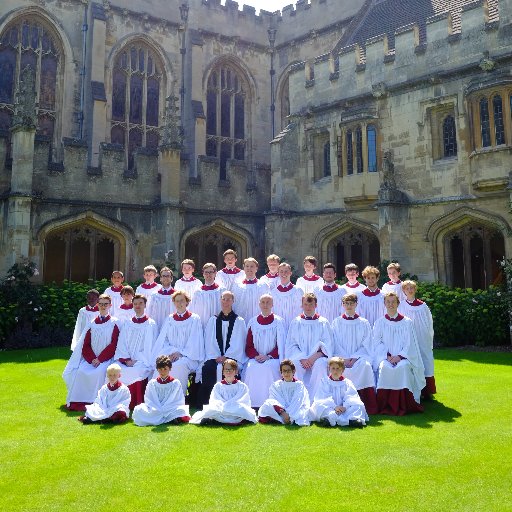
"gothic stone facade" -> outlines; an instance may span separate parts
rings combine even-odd
[[[187,2],[155,0],[90,2],[86,0],[3,0],[0,9],[0,196],[4,219],[0,227],[0,272],[24,256],[39,264],[41,280],[82,279],[107,276],[114,267],[124,270],[129,280],[137,278],[146,263],[178,263],[185,256],[221,264],[222,251],[233,246],[243,258],[277,252],[298,268],[305,254],[316,254],[321,262],[376,264],[383,259],[396,259],[421,278],[464,286],[485,287],[499,278],[498,258],[512,255],[510,196],[512,132],[512,0],[464,1],[409,0],[399,13],[393,0],[302,0],[275,13],[261,12],[229,0],[191,0]]]

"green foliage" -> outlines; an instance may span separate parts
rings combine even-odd
[[[504,289],[492,287],[487,290],[478,290],[455,288],[432,283],[419,283],[417,296],[426,302],[431,310],[434,321],[435,339],[436,343],[445,346],[452,346],[473,344],[482,346],[501,345],[509,343],[509,315],[510,293]]]

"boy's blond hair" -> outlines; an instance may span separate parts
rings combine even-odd
[[[339,365],[344,369],[345,369],[345,363],[343,358],[336,356],[332,357],[328,360],[328,367],[329,367],[334,364]]]
[[[195,262],[191,259],[184,259],[181,263],[181,264],[180,268],[183,269],[183,265],[187,264],[192,266],[195,271]]]
[[[202,268],[203,271],[207,269],[208,268],[213,268],[213,269],[216,273],[217,269],[217,268],[215,264],[210,262],[206,263],[205,263]]]
[[[100,296],[99,294],[98,301],[99,303],[99,300],[104,299],[108,299],[111,305],[112,303],[111,297],[107,294],[101,294]]]
[[[149,265],[144,267],[144,272],[152,271],[156,274],[157,274],[157,270],[155,266],[153,265]]]
[[[267,256],[266,261],[270,261],[269,260],[280,262],[280,257],[278,255],[274,254],[271,254]]]
[[[185,297],[187,302],[187,306],[191,301],[191,300],[189,296],[185,291],[181,290],[176,290],[171,296],[172,303],[173,302],[175,302],[176,297],[180,296],[181,295]]]
[[[379,279],[380,273],[379,269],[373,266],[369,266],[365,267],[362,273],[363,278],[365,278],[369,275],[372,274],[376,275],[377,279],[378,277]]]
[[[385,301],[386,298],[391,297],[396,297],[397,301],[397,305],[398,305],[400,304],[400,300],[397,293],[396,293],[392,291],[385,294],[383,300]]]
[[[259,264],[257,260],[256,259],[252,257],[247,257],[249,258],[244,259],[243,263],[244,265],[248,262],[250,262],[255,263],[258,268],[259,268]]]
[[[399,274],[401,272],[401,268],[399,263],[397,262],[392,262],[388,264],[387,269],[388,270],[393,268],[397,270]]]
[[[281,262],[283,263],[280,263],[278,268],[280,269],[283,268],[288,268],[291,272],[292,268],[291,270],[291,265],[285,262]]]
[[[416,292],[417,288],[417,284],[415,281],[411,280],[406,280],[402,282],[402,289],[403,291],[406,286],[412,286],[415,290]]]

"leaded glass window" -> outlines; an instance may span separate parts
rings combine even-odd
[[[445,158],[455,156],[457,155],[457,148],[456,133],[455,120],[453,116],[449,115],[444,119],[443,124],[443,153]]]
[[[502,99],[500,95],[495,95],[493,99],[494,124],[495,132],[495,144],[498,145],[505,144],[505,134],[504,127],[503,110]]]
[[[353,131],[349,130],[346,133],[346,142],[347,164],[347,174],[352,176],[353,172],[353,139],[352,132]]]
[[[480,123],[481,133],[482,147],[488,147],[491,145],[490,130],[490,124],[489,113],[488,102],[486,98],[482,98],[480,101]]]
[[[367,139],[368,161],[368,172],[377,172],[377,158],[376,135],[376,128],[372,125],[367,126]]]

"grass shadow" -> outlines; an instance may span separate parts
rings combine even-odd
[[[434,356],[436,360],[460,362],[468,361],[485,364],[494,364],[499,365],[512,366],[512,352],[498,352],[476,351],[471,351],[451,348],[449,349],[436,349],[434,352]]]

